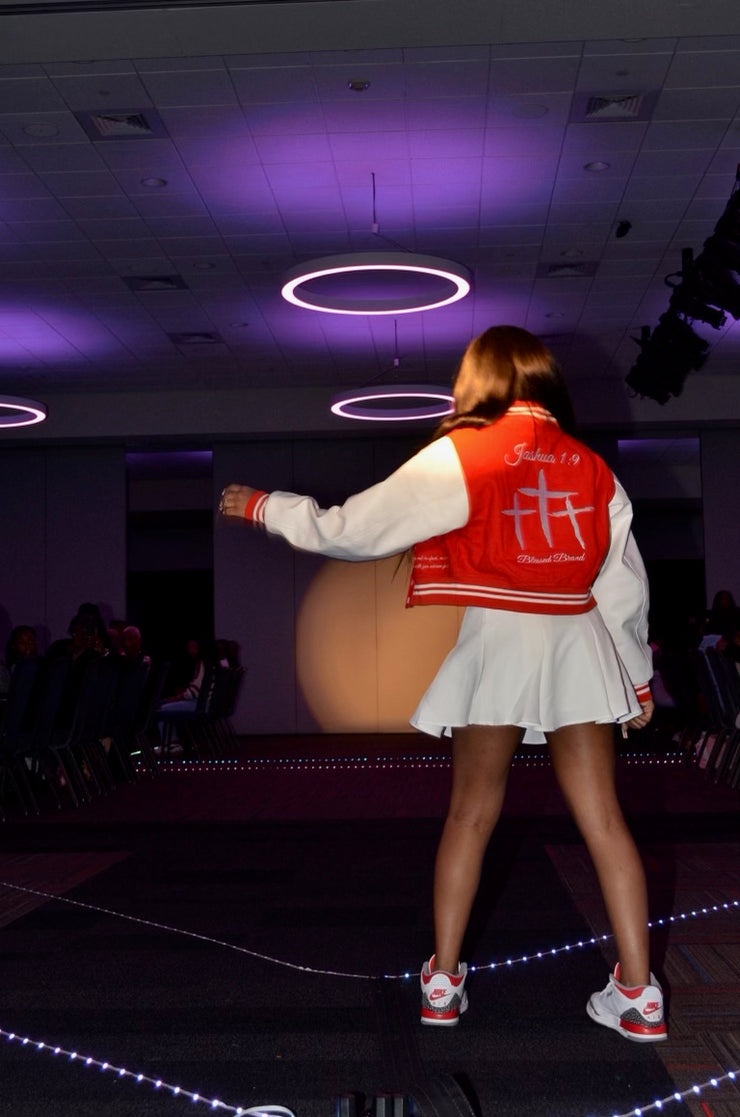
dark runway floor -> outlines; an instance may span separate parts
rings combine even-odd
[[[287,1106],[299,1117],[333,1117],[336,1094],[412,1093],[420,1105],[454,1074],[465,1086],[480,1117],[609,1117],[630,1112],[740,1064],[740,910],[720,905],[740,898],[739,796],[704,783],[699,773],[674,766],[620,763],[625,801],[645,853],[655,917],[706,906],[709,912],[655,930],[654,963],[671,996],[671,1039],[660,1046],[632,1044],[590,1022],[583,1008],[590,992],[606,984],[611,944],[589,944],[605,924],[587,861],[557,798],[547,765],[515,770],[506,814],[493,840],[467,946],[467,960],[481,968],[470,979],[470,1010],[457,1029],[423,1029],[418,1023],[417,971],[430,950],[430,881],[448,774],[441,762],[418,768],[418,758],[372,766],[394,744],[379,738],[361,766],[344,765],[358,742],[330,742],[340,761],[334,768],[307,758],[303,768],[257,773],[252,760],[266,746],[246,741],[232,767],[179,766],[76,811],[6,823],[0,865],[0,1030],[79,1053],[76,1059],[0,1036],[0,1113],[10,1117],[224,1113],[270,1102]],[[740,1091],[726,1080],[716,1091],[673,1107],[700,1117],[740,1117]],[[295,742],[272,742],[269,759],[289,758]],[[568,945],[573,948],[527,963],[517,959]],[[99,1068],[99,1062],[125,1068],[144,1081]]]

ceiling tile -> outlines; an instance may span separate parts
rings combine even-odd
[[[30,145],[22,148],[23,159],[27,165],[37,172],[62,172],[73,171],[77,172],[101,170],[105,170],[105,165],[95,145],[87,143],[76,143],[40,145]]]
[[[255,140],[260,136],[271,135],[276,137],[307,134],[326,133],[326,125],[323,108],[318,104],[292,102],[283,104],[253,104],[242,110],[244,126],[248,127]]]
[[[220,140],[249,135],[249,129],[242,108],[230,105],[202,106],[161,107],[160,114],[171,136],[178,142],[182,139],[208,139],[216,136]]]
[[[217,236],[187,237],[165,238],[160,239],[159,246],[170,258],[189,257],[213,257],[226,254],[226,246],[222,238]]]
[[[169,217],[167,216],[147,218],[146,225],[154,237],[168,238],[175,237],[205,237],[217,234],[217,226],[209,215],[198,215]]]
[[[330,161],[321,162],[292,164],[286,163],[267,165],[264,169],[264,176],[278,199],[282,190],[289,189],[292,195],[297,187],[306,192],[311,191],[311,197],[316,189],[332,191],[338,202],[338,185],[334,164]]]
[[[94,76],[54,77],[54,85],[66,105],[73,111],[83,110],[114,113],[148,108],[152,103],[144,87],[134,72],[122,74],[109,73]]]
[[[229,70],[260,67],[271,69],[280,66],[290,67],[311,64],[312,56],[308,51],[297,51],[293,52],[246,53],[235,55],[228,55],[224,57],[224,62]],[[343,52],[326,52],[332,55]],[[355,52],[346,52],[353,55]]]
[[[412,159],[433,158],[480,158],[483,154],[486,135],[483,129],[469,129],[454,130],[412,131],[408,133],[408,150]]]
[[[544,225],[548,222],[549,202],[526,205],[521,205],[516,202],[506,201],[498,203],[493,203],[485,210],[493,223],[503,227],[509,226],[516,227],[521,226]]]
[[[76,226],[87,236],[92,240],[103,239],[131,239],[146,236],[149,231],[147,225],[137,215],[132,217],[114,218],[99,218],[95,219],[79,218],[76,222]]]
[[[198,215],[207,213],[208,208],[202,196],[194,190],[188,193],[168,194],[132,195],[128,204],[132,213],[146,219],[163,216],[172,217]]]
[[[155,137],[142,139],[126,139],[114,142],[109,141],[95,145],[96,150],[109,168],[115,171],[121,170],[142,169],[153,175],[165,175],[169,171],[181,169],[182,161],[177,148],[171,140]]]
[[[27,199],[17,198],[15,199],[0,199],[0,220],[11,221],[31,221],[64,220],[68,215],[59,203],[51,198],[39,198]]]
[[[623,54],[631,56],[642,54],[673,54],[679,41],[675,38],[646,37],[641,39],[632,38],[628,40],[620,39],[615,40],[603,39],[588,41],[584,44],[584,55],[588,56],[599,55],[617,56]]]
[[[255,162],[261,161],[265,164],[292,164],[330,161],[332,157],[332,149],[329,137],[317,134],[306,134],[307,135],[265,136],[256,136],[254,142]]]
[[[35,77],[4,80],[0,77],[0,104],[3,114],[13,113],[32,114],[64,109],[66,105],[52,82],[47,77]]]
[[[616,123],[603,121],[596,123],[572,123],[568,125],[563,146],[563,156],[574,157],[585,154],[591,159],[598,159],[603,156],[637,152],[643,143],[648,125],[643,122],[635,122],[621,121]]]
[[[0,174],[0,199],[7,200],[21,198],[51,198],[52,194],[40,177],[30,172],[20,173]]]
[[[405,68],[406,82],[406,96],[411,99],[418,98],[426,99],[449,98],[456,99],[462,91],[470,98],[485,96],[488,90],[489,72],[488,57],[480,59],[474,59],[422,61],[408,60]]]
[[[399,63],[370,64],[357,61],[345,64],[318,66],[314,67],[314,86],[320,100],[326,102],[345,101],[350,104],[356,101],[369,102],[403,98],[406,92],[406,86],[409,67]],[[353,88],[351,84],[360,82],[365,88]]]
[[[679,52],[673,60],[665,80],[665,89],[692,89],[720,86],[740,86],[740,52],[736,49],[731,50],[713,51]]]
[[[582,62],[577,80],[576,89],[596,94],[606,93],[628,95],[661,88],[673,56],[669,52],[660,54],[608,55],[594,55],[585,57]]]
[[[63,203],[64,210],[73,218],[94,219],[136,217],[136,211],[128,199],[122,196],[70,197],[64,198]]]
[[[392,133],[372,132],[355,134],[341,133],[329,136],[329,141],[333,156],[341,167],[341,172],[345,180],[352,177],[352,166],[357,165],[363,168],[379,160],[399,172],[402,162],[406,165],[409,155],[409,135],[401,130]],[[396,181],[408,181],[409,174],[407,169],[405,174],[399,174]]]
[[[482,225],[478,235],[480,245],[489,245],[515,244],[522,248],[526,245],[535,245],[539,247],[545,234],[545,223],[541,225]],[[526,252],[521,254],[526,257]]]
[[[100,171],[90,171],[42,172],[39,177],[50,191],[59,198],[86,197],[123,196],[123,192],[115,177],[105,169]]]
[[[209,70],[191,70],[184,72],[173,71],[162,73],[147,72],[141,75],[143,85],[155,104],[161,108],[178,107],[233,106],[237,105],[237,97],[231,77],[223,68]]]
[[[17,232],[19,238],[25,241],[33,242],[54,241],[71,241],[86,240],[85,234],[73,220],[28,221],[12,226]]]
[[[560,153],[563,146],[564,130],[562,126],[550,126],[543,124],[532,128],[527,120],[527,126],[516,130],[509,127],[488,127],[484,134],[484,155],[491,157],[515,157],[556,158]]]
[[[579,68],[580,58],[577,54],[569,57],[510,59],[495,59],[490,62],[490,92],[496,95],[551,93],[572,90]]]
[[[70,111],[54,112],[13,113],[2,111],[0,115],[0,134],[9,142],[19,147],[80,142],[89,142],[85,132]],[[0,108],[6,108],[0,100]]]
[[[653,121],[709,120],[722,120],[728,122],[733,118],[740,108],[740,86],[729,88],[690,90],[681,89],[664,91],[659,98],[653,116]]]
[[[22,158],[18,152],[9,146],[0,146],[0,173],[5,174],[26,172],[30,168],[35,169],[29,161]]]
[[[557,127],[564,128],[567,122],[571,106],[572,93],[547,93],[501,96],[489,101],[486,122],[488,126],[515,128]]]
[[[238,99],[245,108],[264,103],[316,103],[319,99],[314,71],[310,65],[292,67],[254,68],[231,69],[230,76]]]
[[[487,106],[485,97],[464,99],[454,98],[444,98],[409,101],[405,103],[405,113],[406,127],[411,131],[423,131],[435,128],[446,130],[459,129],[481,129],[486,124]],[[404,120],[403,113],[399,113],[398,107],[389,102],[386,126],[391,130],[399,127],[399,121]]]
[[[559,179],[555,182],[552,196],[554,204],[613,202],[618,202],[622,199],[627,180],[625,176],[598,175],[594,173],[593,180],[584,177],[580,179]]]
[[[138,168],[134,170],[126,169],[116,170],[113,179],[119,190],[131,195],[161,198],[177,194],[187,194],[195,192],[193,180],[183,166],[174,166],[162,174],[153,173],[151,168]],[[146,185],[145,179],[165,179],[165,186]]]
[[[96,238],[94,242],[95,247],[106,259],[115,260],[123,258],[129,259],[135,256],[150,257],[155,256],[166,247],[159,244],[155,238],[142,237],[129,239],[110,239]]]

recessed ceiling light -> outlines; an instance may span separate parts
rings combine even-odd
[[[591,172],[602,172],[608,170],[612,164],[602,161],[593,161],[584,165],[584,169]]]
[[[563,319],[565,316],[565,314],[561,312],[549,312],[545,314],[545,318],[552,319]]]
[[[3,394],[0,398],[0,429],[5,429],[33,425],[44,421],[47,416],[47,409],[44,404],[37,401]]]
[[[168,180],[158,177],[148,177],[141,180],[140,179],[141,185],[152,188],[161,188],[168,185]]]
[[[25,125],[22,130],[27,135],[36,138],[47,138],[55,136],[59,134],[59,129],[55,124],[44,122],[38,122]]]
[[[565,250],[560,253],[560,256],[566,259],[579,259],[583,257],[583,251],[579,249],[575,248],[570,248],[572,249]]]
[[[208,270],[213,269],[217,266],[212,261],[196,260],[192,265],[195,270]]]
[[[355,92],[363,92],[370,88],[371,82],[363,79],[351,79],[346,83],[349,89]]]

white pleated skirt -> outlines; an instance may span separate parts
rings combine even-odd
[[[418,730],[439,737],[455,728],[470,725],[515,725],[527,730],[524,740],[529,743],[544,743],[543,733],[568,725],[590,722],[605,723],[626,721],[642,712],[635,691],[597,608],[583,614],[567,616],[519,613],[470,606],[466,611],[456,645],[447,656],[410,721]]]

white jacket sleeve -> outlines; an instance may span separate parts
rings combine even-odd
[[[415,543],[463,526],[469,517],[468,493],[459,459],[450,438],[441,438],[430,444],[383,481],[351,497],[343,505],[321,510],[312,498],[283,492],[272,492],[254,505],[253,519],[264,524],[268,532],[280,535],[296,548],[342,559],[361,560],[385,557],[402,552]]]
[[[643,562],[631,531],[632,509],[629,499],[619,482],[615,478],[615,492],[609,505],[611,539],[608,553],[593,586],[593,592],[600,612],[628,674],[642,701],[648,695],[645,689],[652,675],[652,653],[648,643],[648,616],[649,598],[648,581]]]

